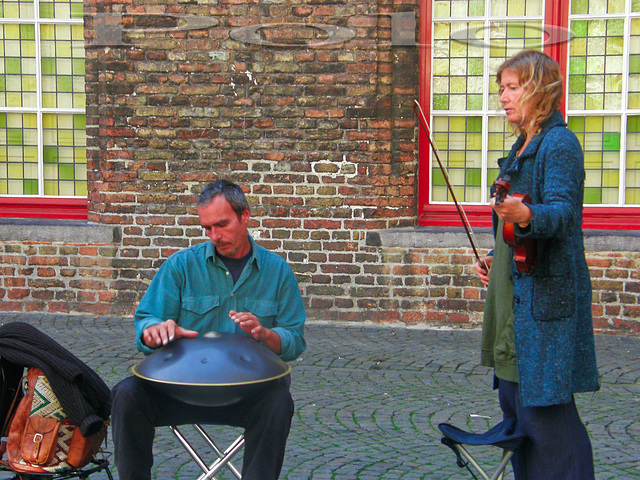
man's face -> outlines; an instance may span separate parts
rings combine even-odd
[[[250,217],[249,210],[245,210],[239,219],[236,214],[224,197],[220,195],[214,198],[208,205],[204,206],[198,207],[198,214],[201,224],[205,231],[206,236],[212,241],[218,253],[221,255],[232,258],[240,258],[250,252],[250,245],[248,237],[247,225]]]

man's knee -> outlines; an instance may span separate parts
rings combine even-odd
[[[137,377],[132,376],[124,379],[114,386],[111,391],[112,407],[112,416],[122,414],[126,414],[126,412],[139,407],[144,401],[146,395],[145,391]]]

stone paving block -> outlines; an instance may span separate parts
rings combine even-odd
[[[448,422],[471,431],[483,432],[501,420],[496,391],[492,390],[492,370],[478,365],[480,334],[478,330],[425,329],[398,325],[388,326],[316,322],[307,324],[308,350],[292,364],[292,392],[296,406],[282,477],[289,480],[470,479],[469,473],[456,466],[454,453],[440,443],[439,423]],[[600,392],[576,395],[576,402],[592,439],[597,480],[620,480],[640,478],[638,450],[640,446],[640,338],[598,335],[596,341],[602,386]],[[91,366],[111,386],[129,374],[131,367],[144,358],[133,347],[134,328],[131,318],[0,313],[0,322],[26,320],[51,336]],[[154,479],[196,479],[200,471],[168,429],[160,428],[156,433]],[[483,465],[496,466],[499,460],[499,450],[488,447],[476,447],[473,452]],[[223,445],[230,444],[241,431],[228,427],[208,426]],[[192,440],[197,449],[202,448],[201,441],[196,436]],[[223,473],[219,479],[233,480],[229,473]],[[106,451],[113,450],[109,440]],[[234,462],[241,465],[241,455]]]

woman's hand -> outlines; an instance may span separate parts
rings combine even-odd
[[[526,204],[522,203],[521,199],[512,195],[508,195],[497,206],[495,202],[495,197],[491,199],[491,205],[498,216],[501,219],[505,222],[516,223],[522,228],[524,228],[530,223],[532,215],[530,208]]]
[[[492,262],[492,256],[486,256],[475,262],[474,267],[476,273],[482,281],[483,285],[488,286],[491,266]]]

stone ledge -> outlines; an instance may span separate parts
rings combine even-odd
[[[86,221],[66,220],[20,219],[0,219],[0,241],[37,242],[50,242],[80,244],[109,244],[118,243],[121,239],[120,229],[114,226],[94,224]]]
[[[416,227],[404,229],[374,230],[366,232],[366,245],[389,248],[393,247],[402,248],[453,248],[470,247],[470,242],[463,227]],[[585,251],[640,251],[640,231],[626,231],[614,230],[610,231],[598,230],[584,230]],[[489,249],[493,247],[493,236],[490,228],[475,228],[473,232],[477,247],[483,249]]]

